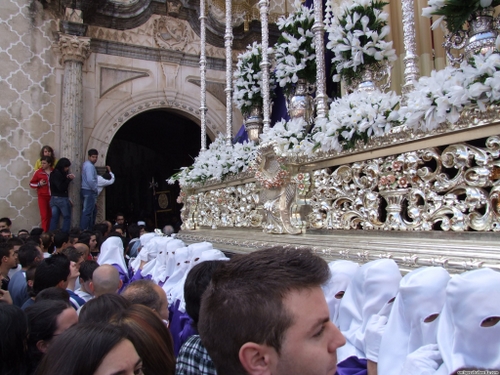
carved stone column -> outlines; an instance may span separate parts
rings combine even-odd
[[[85,158],[85,152],[83,145],[83,97],[82,70],[83,64],[90,54],[90,38],[73,36],[74,35],[60,34],[58,47],[61,55],[61,62],[64,66],[64,74],[62,92],[61,137],[61,146],[60,157],[66,157],[71,161],[72,165],[70,170],[75,176],[70,188],[69,194],[70,198],[73,203],[72,226],[79,225],[81,212],[80,188],[81,186],[81,170],[82,164]]]

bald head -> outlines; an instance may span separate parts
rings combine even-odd
[[[120,294],[133,304],[139,304],[147,306],[159,315],[164,320],[168,320],[169,316],[167,295],[163,289],[152,281],[144,279],[135,281],[127,286],[127,288]]]
[[[90,247],[83,243],[77,243],[73,245],[77,250],[84,254],[84,260],[87,260],[90,253]]]
[[[169,236],[174,233],[174,229],[173,226],[169,225],[166,225],[163,229],[163,234],[167,235],[168,236]]]
[[[96,297],[107,293],[111,293],[116,294],[123,284],[117,269],[111,265],[100,265],[94,272],[92,278],[92,288]]]

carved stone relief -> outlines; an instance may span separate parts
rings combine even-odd
[[[148,72],[136,70],[129,70],[113,68],[105,67],[100,67],[100,75],[99,96],[102,97],[107,93],[116,87],[124,83],[135,79],[149,76]]]
[[[153,15],[146,23],[136,28],[128,30],[117,30],[94,26],[89,26],[88,33],[91,38],[135,45],[146,47],[160,48],[169,50],[180,51],[187,54],[199,55],[200,51],[200,39],[193,30],[188,21],[166,16]],[[207,44],[207,56],[224,59],[225,57],[225,52],[224,48],[218,48]]]
[[[225,83],[209,81],[206,81],[206,91],[213,95],[218,100],[225,105],[226,99],[225,87]],[[198,79],[188,79],[188,82],[192,83],[200,87],[201,87],[201,81]]]

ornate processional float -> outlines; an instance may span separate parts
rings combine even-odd
[[[362,262],[385,257],[394,259],[404,269],[433,265],[445,266],[453,273],[483,267],[500,268],[500,253],[497,239],[500,228],[500,47],[497,39],[499,20],[493,17],[493,9],[500,0],[472,2],[466,9],[454,0],[430,1],[423,14],[434,19],[433,28],[444,25],[448,28],[444,43],[449,65],[420,78],[415,34],[415,6],[412,0],[403,0],[401,7],[404,39],[404,69],[401,95],[390,89],[391,69],[397,58],[392,42],[387,40],[390,33],[386,3],[373,0],[353,0],[336,9],[328,0],[323,11],[322,0],[315,0],[312,9],[296,2],[294,12],[277,22],[281,35],[273,48],[269,47],[267,24],[268,0],[261,0],[262,42],[252,44],[239,56],[234,73],[228,67],[226,92],[246,119],[249,142],[230,144],[230,131],[218,138],[188,166],[169,180],[181,184],[183,230],[179,235],[184,241],[212,241],[221,249],[243,252],[274,245],[311,248],[329,259],[350,259]],[[277,85],[281,87],[286,95],[288,118],[270,125],[271,93]],[[330,79],[342,83],[344,94],[339,98],[327,98],[325,81]],[[325,44],[331,58],[333,77],[329,78],[325,65]],[[232,40],[228,27],[225,40]]]

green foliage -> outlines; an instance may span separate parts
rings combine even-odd
[[[470,18],[473,13],[482,10],[479,0],[447,0],[444,6],[432,13],[435,15],[444,16],[448,29],[451,33],[455,33],[463,29],[464,26]],[[491,8],[500,5],[500,0],[492,0]]]

